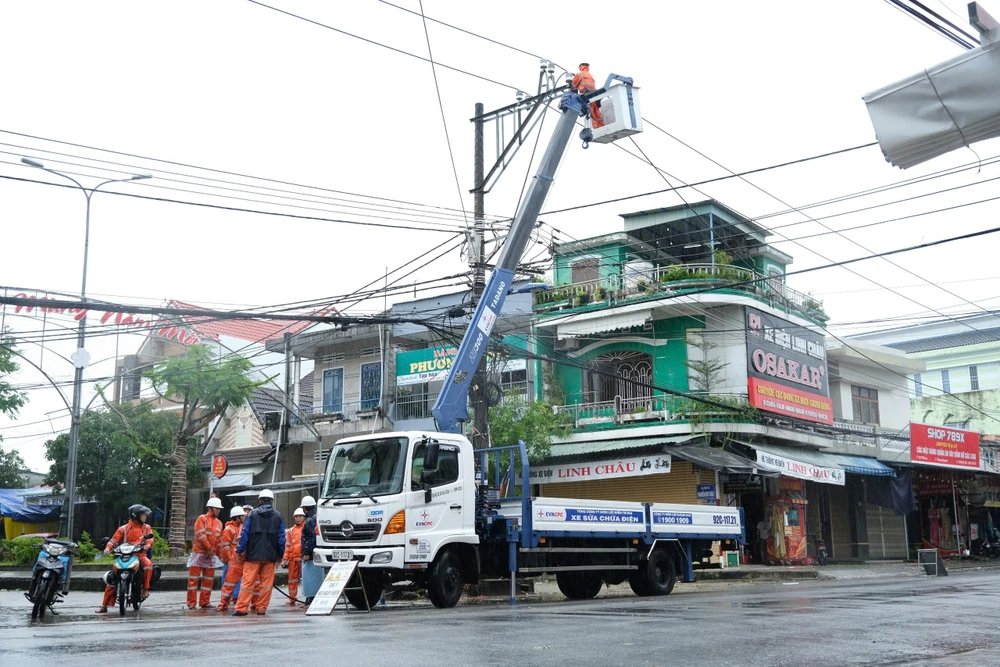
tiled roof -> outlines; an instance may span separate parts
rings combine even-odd
[[[300,379],[299,402],[299,407],[304,411],[308,412],[313,403],[314,387],[314,373],[311,371]]]
[[[283,411],[282,391],[276,389],[265,387],[261,387],[254,390],[249,401],[250,406],[259,422],[264,426],[264,414],[269,413],[277,412],[279,413]]]
[[[885,344],[886,347],[894,348],[906,353],[914,353],[993,342],[1000,341],[1000,328],[987,328],[989,329],[974,330],[934,337]]]
[[[297,334],[313,324],[306,321],[295,321],[262,319],[258,320],[222,320],[212,317],[187,316],[183,318],[186,323],[205,337],[218,340],[220,336],[227,336],[253,343],[260,343],[282,337],[285,332]],[[205,310],[200,306],[170,299],[168,306],[175,308],[193,310]],[[334,308],[317,311],[313,314],[320,315],[336,312]]]
[[[225,456],[230,467],[241,465],[250,465],[262,462],[272,449],[270,445],[245,447],[217,450],[209,455],[202,457],[201,468],[206,469],[210,468],[213,457],[220,454]]]

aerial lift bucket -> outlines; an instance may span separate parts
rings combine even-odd
[[[593,142],[605,144],[639,133],[643,132],[639,100],[639,88],[631,85],[618,84],[609,87],[603,92],[589,98],[589,102],[595,102],[600,105],[600,110],[604,120],[604,126],[593,129]]]

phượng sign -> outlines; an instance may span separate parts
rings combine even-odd
[[[397,353],[396,358],[396,376],[397,386],[405,386],[446,380],[451,367],[457,355],[458,348],[453,346],[422,349]],[[527,369],[527,364],[525,359],[510,359],[502,361],[503,365],[501,372],[509,372]],[[487,360],[492,365],[493,361]]]
[[[757,409],[810,421],[833,424],[832,404],[830,399],[824,336],[787,321],[747,307],[747,357],[749,402]]]

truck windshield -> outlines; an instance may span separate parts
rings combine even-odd
[[[401,493],[406,463],[407,438],[386,438],[334,444],[328,460],[322,498],[339,498],[387,495]]]

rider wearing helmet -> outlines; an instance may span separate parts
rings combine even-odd
[[[316,512],[317,502],[311,495],[306,495],[301,499],[300,504],[305,513],[305,519],[302,530],[301,538],[302,568],[302,581],[303,593],[306,600],[306,604],[310,604],[322,583],[324,575],[323,570],[311,561],[316,544],[317,526]]]
[[[129,522],[118,528],[104,550],[105,555],[110,554],[113,549],[123,543],[136,544],[143,544],[143,550],[138,554],[143,573],[144,581],[143,599],[148,598],[153,568],[152,563],[147,555],[147,551],[152,549],[153,539],[145,540],[145,535],[152,535],[152,529],[146,522],[147,516],[152,512],[149,508],[140,504],[134,504],[128,508]],[[116,592],[115,586],[107,586],[105,591],[102,603],[96,613],[107,613],[108,606],[114,603]]]
[[[274,495],[270,490],[264,489],[258,494],[258,507],[246,518],[236,553],[242,555],[245,559],[242,587],[234,615],[239,616],[246,616],[249,612],[253,591],[259,584],[259,595],[254,603],[254,609],[258,615],[264,615],[269,604],[274,578],[276,564],[281,562],[285,546],[285,526],[281,514],[273,508]]]
[[[218,517],[223,508],[220,498],[212,496],[206,503],[207,511],[195,521],[194,543],[191,556],[188,561],[189,575],[187,586],[187,608],[192,611],[200,601],[201,608],[209,608],[211,592],[214,584],[214,574],[221,541],[222,525]]]

